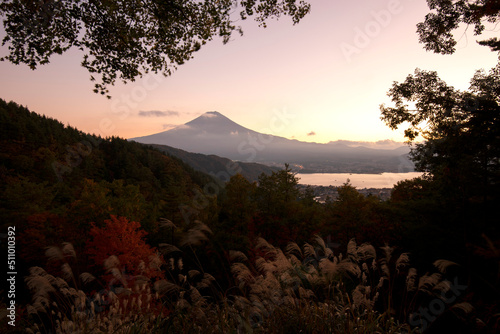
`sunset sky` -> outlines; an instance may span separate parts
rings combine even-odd
[[[425,0],[359,0],[312,0],[312,12],[300,23],[294,26],[288,17],[270,22],[265,30],[250,20],[241,22],[245,33],[243,37],[235,35],[232,41],[225,45],[217,38],[199,51],[192,60],[183,65],[170,77],[154,76],[125,85],[121,84],[110,88],[111,100],[93,93],[88,72],[80,66],[82,54],[75,50],[54,58],[51,63],[33,71],[23,65],[17,66],[4,62],[0,63],[0,97],[8,101],[12,100],[37,112],[54,118],[88,132],[109,136],[113,135],[127,138],[147,135],[163,131],[187,122],[207,111],[218,111],[241,125],[254,130],[305,141],[326,142],[340,139],[358,141],[375,141],[389,139],[403,141],[402,131],[392,131],[380,121],[379,104],[389,102],[386,93],[394,81],[402,81],[417,68],[437,71],[442,79],[459,89],[466,89],[475,71],[481,68],[488,70],[498,62],[498,55],[476,44],[477,37],[472,35],[472,29],[461,28],[457,34],[459,41],[456,54],[447,56],[426,52],[418,41],[415,25],[423,20],[429,11]],[[289,115],[286,126],[274,127],[272,120],[279,113]],[[0,48],[0,55],[6,55],[6,46]],[[487,33],[478,39],[488,37]]]

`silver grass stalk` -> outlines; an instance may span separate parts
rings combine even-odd
[[[366,243],[364,243],[357,248],[357,252],[359,261],[366,261],[370,259],[376,259],[376,251],[374,247],[370,244]]]
[[[416,287],[417,274],[417,270],[414,268],[410,268],[406,279],[406,287],[407,291],[412,292],[410,291],[415,291]]]
[[[195,245],[199,245],[203,241],[208,240],[207,234],[213,234],[210,228],[205,224],[198,220],[196,220],[194,226],[190,229],[189,229],[187,233],[181,241],[180,244],[181,246],[190,245],[188,246]]]
[[[469,303],[467,302],[463,302],[454,305],[450,308],[453,310],[459,310],[463,311],[466,315],[471,313],[474,312],[475,308]]]
[[[251,272],[248,267],[241,263],[235,263],[231,265],[231,271],[235,276],[236,279],[240,282],[244,284],[249,284],[253,282],[255,280]]]
[[[42,268],[37,266],[29,268],[30,275],[39,276],[45,276],[49,274]]]
[[[383,260],[386,262],[384,263],[389,263],[392,256],[393,248],[389,246],[387,244],[384,246],[380,248],[383,250],[385,257]]]
[[[54,285],[59,289],[69,288],[68,282],[63,279],[59,277],[56,277],[55,280],[55,284],[52,285]]]
[[[144,261],[142,260],[141,260],[137,267],[138,272],[140,273],[144,273],[145,269],[146,269],[146,265]]]
[[[255,247],[256,249],[261,251],[264,252],[266,258],[274,258],[276,255],[276,248],[270,244],[264,239],[259,237],[257,240],[256,246]]]
[[[332,261],[327,258],[325,258],[321,259],[319,263],[319,267],[321,271],[324,275],[326,275],[329,280],[332,280],[334,277],[338,272],[338,258],[334,256],[334,260]]]
[[[313,246],[307,243],[305,243],[303,247],[303,251],[304,255],[306,258],[311,257],[315,259],[317,258],[317,255],[315,250]]]
[[[201,289],[210,287],[213,281],[215,281],[215,278],[211,275],[206,273],[203,275],[203,279],[196,285],[197,289]]]
[[[444,298],[445,293],[449,291],[451,287],[451,282],[446,280],[442,281],[441,281],[434,286],[433,290],[438,291],[439,291],[441,296]]]
[[[114,255],[112,255],[105,260],[104,261],[104,265],[105,269],[110,270],[111,268],[115,268],[119,266],[120,263],[118,257]]]
[[[28,304],[27,307],[27,311],[28,315],[33,314],[34,314],[38,313],[36,309],[36,308],[31,305]]]
[[[162,228],[170,228],[177,229],[177,226],[171,221],[165,218],[160,218],[159,226]]]
[[[387,279],[388,278],[381,276],[383,277],[380,277],[379,281],[376,287],[377,290],[382,288],[384,283]]]
[[[291,254],[289,254],[289,258],[288,258],[290,262],[293,266],[298,266],[302,264],[302,263],[295,255]]]
[[[323,238],[317,234],[316,234],[314,238],[314,239],[316,243],[321,249],[324,256],[329,257],[333,255],[333,251],[329,248],[327,247]]]
[[[292,270],[293,268],[293,266],[289,259],[288,259],[282,251],[281,249],[278,249],[277,254],[275,261],[274,261],[277,268],[278,272],[283,272],[287,270]]]
[[[46,248],[45,254],[49,261],[53,261],[64,260],[64,256],[63,253],[59,247],[55,246],[51,246]]]
[[[25,281],[29,289],[37,294],[42,295],[48,295],[49,292],[54,292],[55,290],[54,288],[47,278],[43,276],[37,276],[31,275],[27,277],[26,276]]]
[[[247,256],[243,253],[244,252],[231,250],[229,252],[229,258],[230,262],[244,262],[248,260]]]
[[[449,267],[454,266],[458,266],[458,264],[454,262],[448,260],[442,259],[438,259],[440,260],[436,260],[433,264],[442,274],[446,274],[447,271]]]
[[[188,273],[188,278],[191,280],[195,277],[199,275],[201,275],[201,273],[197,270],[189,270]]]
[[[176,304],[176,309],[182,310],[187,309],[188,309],[192,306],[191,305],[186,299],[182,298],[183,299],[179,299]]]
[[[80,280],[84,283],[82,284],[86,284],[90,283],[95,280],[95,276],[87,272],[83,272],[85,273],[80,274]]]
[[[71,257],[76,259],[76,253],[72,244],[68,242],[63,242],[62,245],[63,245],[62,249],[62,253],[63,253],[65,257]]]
[[[166,256],[167,255],[177,252],[178,253],[182,253],[182,251],[180,249],[173,245],[165,243],[160,243],[159,245],[159,249],[162,254]]]
[[[357,260],[357,247],[355,239],[353,238],[348,242],[347,249],[347,255]]]
[[[289,242],[291,243],[288,243],[285,249],[285,253],[286,252],[288,256],[292,256],[296,257],[297,256],[301,258],[303,257],[302,251],[298,244],[294,242]]]
[[[353,305],[355,308],[359,308],[364,307],[368,309],[371,309],[373,305],[372,301],[367,297],[370,295],[371,290],[369,286],[365,286],[360,284],[355,289],[352,294],[353,300]]]
[[[346,273],[359,278],[361,275],[361,270],[357,264],[352,262],[348,260],[344,260],[337,264],[339,270],[343,273]]]
[[[399,274],[400,270],[401,270],[408,266],[410,261],[409,257],[409,253],[402,253],[398,258],[396,262],[396,268]]]
[[[42,296],[39,296],[34,302],[32,305],[36,310],[38,313],[43,312],[43,313],[47,313],[48,305],[48,299]]]
[[[261,257],[258,257],[255,261],[255,266],[258,272],[264,274],[277,272],[277,267],[274,262],[270,262],[265,259]]]
[[[62,274],[64,279],[67,281],[72,281],[74,278],[73,272],[69,264],[67,263],[63,263],[61,267]]]
[[[382,262],[381,267],[380,267],[382,271],[382,273],[386,276],[384,277],[390,278],[391,274],[390,276],[390,270],[388,264],[387,266],[387,262],[383,261]]]
[[[194,229],[189,229],[187,233],[181,241],[180,244],[182,246],[193,246],[199,245],[204,241],[208,240],[208,238],[204,232],[200,230]]]
[[[202,306],[206,302],[205,298],[201,295],[197,288],[193,287],[191,287],[189,291],[191,293],[189,294],[191,299],[196,306]]]
[[[163,295],[167,295],[176,294],[180,291],[180,287],[175,284],[165,280],[159,280],[154,283],[154,290],[159,293],[157,294]]]
[[[168,267],[170,270],[174,270],[175,268],[175,262],[174,258],[169,258],[168,261]]]
[[[430,292],[435,285],[441,280],[442,275],[438,273],[434,273],[430,275],[425,275],[419,278],[418,288],[419,290],[421,289],[425,291],[429,291]]]

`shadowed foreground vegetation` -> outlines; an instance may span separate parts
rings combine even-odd
[[[284,252],[260,238],[255,245],[253,259],[238,251],[229,252],[234,284],[230,289],[222,290],[216,279],[201,268],[184,270],[182,259],[195,253],[185,253],[174,245],[163,245],[167,268],[165,278],[153,281],[143,272],[136,275],[127,275],[116,255],[106,259],[104,265],[109,276],[103,290],[88,292],[98,279],[86,272],[76,277],[70,263],[78,259],[71,244],[49,248],[46,253],[61,266],[60,271],[63,278],[54,276],[39,267],[32,267],[26,282],[33,295],[32,303],[27,306],[27,317],[24,324],[29,332],[84,333],[135,333],[139,332],[206,333],[363,333],[383,332],[387,333],[416,332],[406,321],[427,328],[428,322],[420,311],[422,305],[445,299],[464,288],[450,273],[457,264],[443,260],[434,262],[435,272],[419,276],[414,268],[410,267],[408,253],[395,255],[392,248],[386,246],[379,252],[369,244],[357,245],[353,239],[349,242],[346,254],[336,254],[317,236],[312,244],[305,244],[301,247],[291,242]],[[451,318],[472,329],[476,321],[470,303],[453,300],[438,316]],[[189,245],[196,244],[206,239],[211,230],[198,221],[197,229],[188,232]]]

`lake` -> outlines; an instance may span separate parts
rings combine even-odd
[[[346,182],[348,178],[351,184],[357,188],[361,189],[364,188],[392,188],[398,181],[415,178],[423,174],[419,172],[409,172],[407,173],[393,173],[371,174],[329,173],[322,173],[300,174],[295,175],[299,178],[299,184],[303,184],[325,186],[340,186]]]

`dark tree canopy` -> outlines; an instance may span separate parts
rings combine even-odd
[[[427,140],[437,140],[457,133],[466,133],[474,130],[469,124],[476,118],[484,119],[483,130],[488,131],[494,131],[493,126],[497,124],[498,109],[500,104],[500,64],[487,74],[483,70],[477,71],[472,79],[469,90],[464,92],[454,89],[439,78],[436,72],[416,69],[414,75],[408,75],[405,81],[401,83],[395,82],[388,93],[394,103],[394,107],[387,107],[381,104],[382,119],[390,128],[395,129],[404,124],[408,124],[409,128],[405,132],[405,136],[412,142],[420,133]]]
[[[444,188],[458,190],[467,196],[479,195],[485,196],[497,194],[500,177],[500,64],[488,73],[479,70],[473,77],[468,91],[459,91],[448,85],[438,77],[436,73],[417,70],[402,83],[395,83],[388,93],[395,105],[394,107],[381,106],[382,118],[388,126],[394,129],[404,124],[409,125],[405,132],[406,137],[412,142],[420,133],[427,141],[416,145],[412,152],[412,159],[420,171],[427,172],[442,183]]]
[[[475,35],[481,35],[485,29],[485,24],[490,23],[497,23],[500,18],[500,1],[496,0],[427,0],[428,5],[432,12],[426,15],[425,21],[417,25],[417,31],[419,35],[421,44],[422,42],[426,50],[444,54],[451,54],[455,52],[456,41],[452,33],[462,24],[473,27]],[[478,42],[482,45],[489,46],[494,51],[500,51],[500,41],[496,37]]]
[[[235,31],[242,33],[241,28],[235,25],[233,13],[240,11],[239,18],[243,20],[252,16],[262,26],[266,26],[266,20],[290,15],[295,25],[310,11],[310,5],[302,0],[257,1],[253,0],[131,0],[83,1],[65,0],[53,1],[6,0],[0,4],[0,10],[6,34],[1,45],[8,45],[9,54],[0,59],[9,61],[15,64],[25,63],[32,69],[47,63],[53,54],[61,54],[74,46],[85,52],[82,64],[91,74],[91,79],[96,82],[94,92],[104,94],[108,92],[107,87],[114,84],[117,79],[127,82],[132,81],[148,72],[170,74],[179,65],[190,59],[201,46],[215,37],[220,35],[226,43]]]
[[[405,136],[411,143],[420,135],[427,141],[415,146],[411,154],[417,168],[441,180],[447,180],[456,184],[464,184],[473,179],[480,180],[483,185],[498,184],[499,160],[498,148],[500,135],[499,123],[500,111],[500,63],[487,74],[483,70],[475,73],[468,91],[459,91],[448,85],[438,77],[437,72],[416,70],[401,83],[394,83],[388,94],[394,103],[393,107],[381,106],[382,118],[390,128],[395,129],[406,124]],[[485,31],[487,23],[493,24],[500,21],[500,0],[426,0],[431,11],[426,17],[425,21],[417,25],[417,31],[425,49],[444,54],[454,54],[456,42],[452,33],[462,24],[473,26],[475,35],[480,35]],[[478,43],[489,47],[494,51],[500,51],[500,40],[492,38]]]

